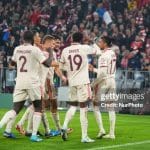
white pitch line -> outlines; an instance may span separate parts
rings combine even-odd
[[[137,142],[122,144],[114,145],[112,146],[100,147],[88,149],[85,150],[100,150],[109,149],[116,148],[129,146],[138,145],[150,143],[150,140],[146,140],[146,141]]]

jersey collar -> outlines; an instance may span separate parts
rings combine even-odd
[[[72,45],[77,45],[81,44],[77,42],[73,42],[73,43],[70,44]]]
[[[109,50],[111,50],[111,48],[105,48],[104,51],[105,52]]]
[[[24,46],[31,45],[33,44],[27,43],[23,43]]]

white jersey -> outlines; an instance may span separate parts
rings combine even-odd
[[[49,69],[50,68],[46,67],[42,64],[41,63],[39,73],[41,84],[42,87],[45,92],[45,85],[46,79]],[[42,53],[43,53],[45,57],[49,57],[49,53],[45,51],[42,51]]]
[[[91,47],[87,45],[82,45],[78,43],[75,43],[70,46],[65,48],[62,53],[60,61],[62,65],[62,69],[65,65],[65,68],[67,72],[69,84],[69,86],[74,86],[86,84],[90,83],[89,79],[88,68],[88,60],[87,55],[90,54],[96,53],[96,50],[95,50]]]
[[[99,80],[99,81],[110,78],[115,78],[116,66],[116,57],[115,52],[111,49],[109,48],[105,50],[104,51],[99,58],[98,63],[98,69],[95,70],[96,73],[97,71],[97,77]]]
[[[33,88],[39,86],[40,86],[39,71],[40,63],[42,63],[47,59],[43,54],[39,48],[31,45],[32,44],[23,44],[25,45],[21,45],[15,48],[14,53],[12,59],[14,61],[17,63],[17,73],[16,84],[15,88],[18,89],[28,89]]]

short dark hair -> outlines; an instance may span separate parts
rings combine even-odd
[[[83,34],[79,32],[75,32],[72,36],[73,42],[77,42],[81,43],[83,39]]]
[[[45,35],[42,40],[42,44],[43,44],[48,40],[54,40],[55,38],[53,36],[49,35]]]
[[[32,31],[28,30],[24,32],[23,38],[25,42],[28,42],[32,44],[33,42],[33,36],[34,36]]]
[[[112,45],[112,41],[110,37],[108,36],[102,36],[101,38],[107,45],[108,46],[110,47]]]
[[[53,36],[55,40],[61,40],[61,37],[59,35],[53,34],[51,35]]]
[[[40,33],[36,30],[32,30],[33,34],[34,37],[36,34],[36,33]]]

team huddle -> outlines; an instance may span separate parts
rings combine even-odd
[[[17,65],[17,72],[16,83],[13,95],[13,109],[7,112],[0,121],[0,129],[6,124],[6,128],[3,135],[9,138],[15,138],[14,134],[11,131],[18,114],[24,106],[25,102],[28,107],[26,111],[19,122],[17,123],[16,128],[20,133],[30,137],[30,140],[34,142],[39,142],[43,140],[40,138],[38,130],[41,122],[43,123],[46,137],[60,135],[64,141],[68,139],[68,133],[73,130],[67,127],[76,112],[78,105],[80,108],[81,138],[81,142],[86,143],[94,142],[94,140],[88,137],[88,117],[87,119],[88,106],[90,102],[93,104],[93,111],[99,128],[99,132],[97,136],[98,139],[105,138],[115,139],[115,127],[116,117],[114,107],[108,107],[107,110],[109,114],[110,130],[107,135],[103,126],[102,117],[99,109],[99,105],[101,100],[101,95],[104,94],[115,93],[115,81],[116,59],[115,52],[111,48],[111,39],[106,36],[99,37],[93,45],[89,45],[81,44],[83,39],[82,33],[77,32],[72,35],[72,41],[71,45],[63,49],[60,60],[58,62],[54,49],[59,48],[60,37],[53,35],[46,35],[41,40],[38,32],[34,31],[25,31],[23,38],[24,38],[24,44],[15,48],[11,64],[13,66]],[[57,97],[53,81],[54,73],[58,75],[65,84],[68,82],[69,88],[68,102],[70,106],[66,114],[63,125],[61,127],[59,116],[57,109]],[[48,119],[44,109],[50,103],[50,110],[57,130],[50,129]],[[96,69],[88,63],[88,55],[92,55],[98,55],[98,65]],[[91,84],[89,79],[89,71],[97,72],[97,77]],[[115,99],[106,99],[106,104],[111,104],[114,100]],[[26,131],[23,126],[26,120],[28,120]],[[62,70],[67,71],[67,77],[63,75]]]

